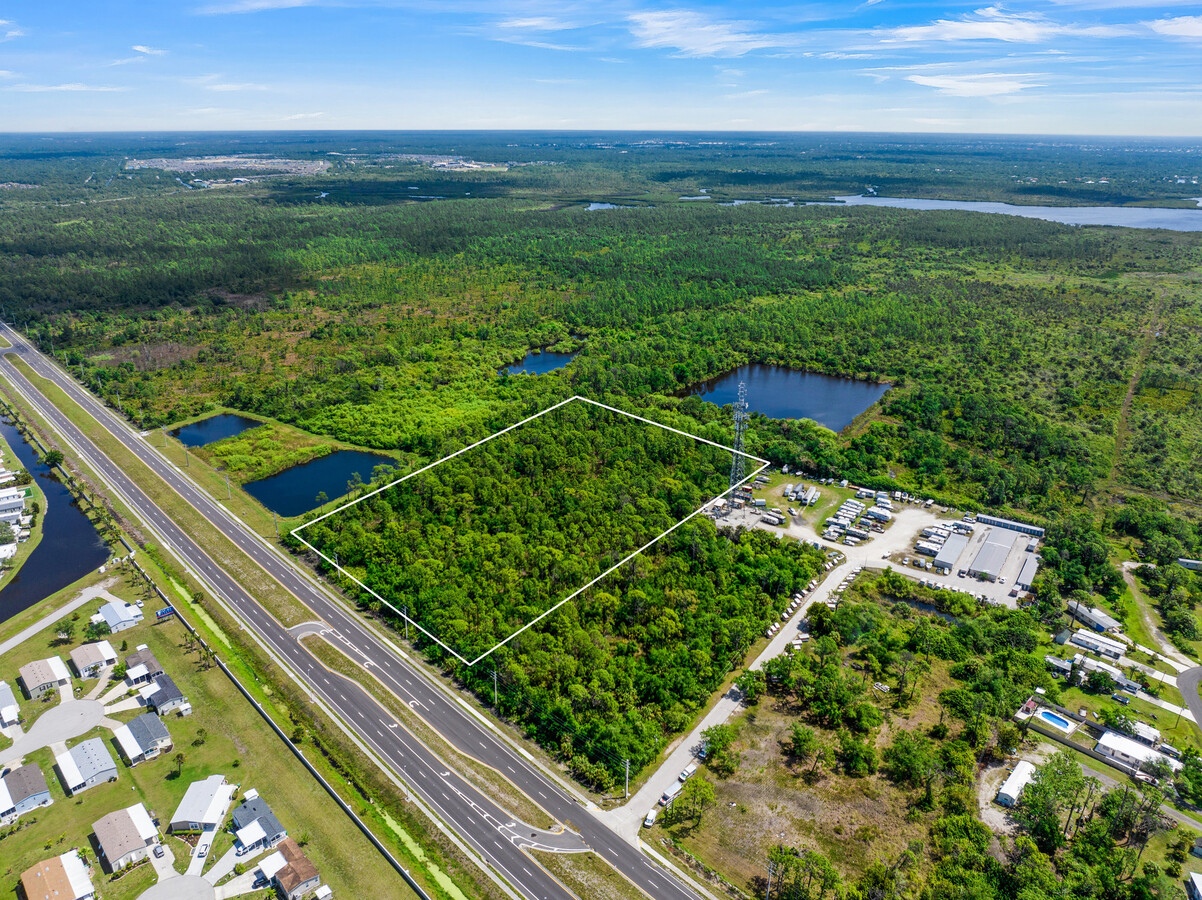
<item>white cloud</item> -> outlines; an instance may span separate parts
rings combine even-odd
[[[876,29],[875,33],[883,43],[948,42],[987,40],[1016,43],[1040,43],[1059,36],[1078,36],[1111,37],[1129,35],[1133,32],[1129,26],[1083,25],[1057,23],[1041,15],[1032,13],[1009,13],[999,6],[989,6],[957,19],[940,19],[928,25],[904,26]]]
[[[133,45],[131,49],[141,54],[156,56],[166,55],[167,51],[163,49],[152,48],[146,45]]]
[[[287,9],[315,5],[314,0],[231,0],[231,2],[217,3],[202,7],[197,11],[203,14],[218,14],[247,13],[279,9]]]
[[[127,90],[127,88],[121,87],[97,85],[92,85],[81,83],[64,83],[53,85],[27,84],[23,83],[13,85],[6,89],[11,91],[36,93],[49,92],[118,92]]]
[[[300,113],[289,115],[282,117],[286,121],[292,121],[314,119],[320,118],[325,116],[325,112],[312,112],[308,113]]]
[[[984,73],[969,75],[907,75],[906,80],[921,85],[934,88],[945,94],[960,97],[976,97],[997,96],[1016,93],[1026,89],[1045,86],[1028,79],[1039,77],[1037,73],[1021,74]]]
[[[212,82],[204,85],[205,89],[212,91],[221,92],[260,91],[265,91],[269,89],[267,85],[252,83],[238,83]]]
[[[0,70],[0,78],[12,78],[17,77],[16,73],[8,70]]]
[[[675,55],[685,57],[739,57],[756,50],[794,46],[796,42],[792,37],[755,32],[749,22],[717,21],[704,14],[689,10],[672,10],[635,13],[628,16],[629,28],[639,47],[657,49],[674,49]]]
[[[1149,21],[1142,23],[1158,34],[1166,36],[1196,39],[1202,39],[1202,16],[1179,16]]]
[[[538,31],[558,31],[571,29],[575,26],[547,16],[536,16],[532,17],[506,19],[498,23],[498,27],[515,30]]]
[[[11,20],[0,19],[0,42],[6,41],[15,38],[24,36],[25,32]]]

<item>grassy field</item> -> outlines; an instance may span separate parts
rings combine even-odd
[[[594,853],[576,853],[568,854],[533,851],[529,854],[536,862],[551,872],[558,881],[578,897],[590,900],[646,900],[646,895]]]
[[[170,716],[164,719],[176,745],[171,752],[131,769],[120,763],[117,782],[98,786],[67,799],[53,774],[49,748],[32,753],[27,761],[39,763],[50,784],[55,805],[21,818],[22,828],[2,839],[0,846],[5,876],[0,898],[15,897],[15,878],[31,864],[73,846],[90,849],[91,823],[113,810],[141,801],[165,823],[191,782],[217,772],[244,789],[257,787],[292,836],[302,842],[325,882],[340,896],[382,896],[402,898],[414,896],[369,842],[358,832],[238,692],[218,668],[204,666],[178,619],[158,624],[145,622],[114,637],[115,646],[146,643],[192,702],[194,713],[186,718]],[[148,867],[113,880],[94,869],[95,883],[107,898],[137,897],[152,882]],[[22,645],[23,655],[39,656],[54,638],[53,626]],[[122,579],[109,590],[131,601],[140,595],[136,584]],[[165,841],[175,852],[178,870],[187,863],[187,847],[176,838]],[[102,736],[117,757],[110,731],[99,727],[92,736]],[[216,847],[210,865],[218,859],[220,849],[233,843],[227,835]],[[177,775],[176,753],[185,757]],[[137,712],[117,717],[129,719]],[[299,791],[297,785],[313,786]]]

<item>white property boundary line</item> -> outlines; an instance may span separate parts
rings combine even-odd
[[[597,401],[577,395],[566,399],[478,441],[344,504],[298,527],[291,532],[299,541],[356,584],[467,666],[473,666],[522,633],[654,545],[715,502],[725,497],[738,486],[730,487],[708,500],[691,513],[631,553],[589,582],[561,600],[487,651],[470,661],[425,628],[419,623],[344,569],[339,564],[303,538],[301,531],[358,503],[520,427],[574,401],[580,401],[706,444],[731,453],[738,452],[748,459],[762,464],[741,481],[740,485],[753,478],[770,465],[768,461],[752,455]]]

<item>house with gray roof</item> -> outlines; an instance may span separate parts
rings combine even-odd
[[[65,753],[56,756],[56,764],[59,770],[62,785],[68,793],[74,795],[101,783],[116,780],[118,773],[116,764],[101,738],[93,738],[82,742]]]
[[[96,616],[90,620],[97,623],[102,622],[106,624],[114,634],[132,627],[143,620],[143,611],[134,604],[109,602],[101,606]]]
[[[137,647],[136,652],[126,657],[125,661],[127,669],[126,674],[126,681],[132,686],[150,682],[158,675],[163,674],[164,669],[148,646],[143,644]]]
[[[63,660],[58,656],[32,661],[19,668],[20,679],[30,699],[39,699],[48,692],[70,684],[71,676]]]
[[[231,817],[236,834],[239,855],[253,850],[271,848],[287,837],[287,833],[267,803],[260,797],[256,795],[247,799],[234,810]]]
[[[81,679],[89,679],[98,677],[103,668],[116,665],[118,658],[116,653],[109,641],[102,640],[98,642],[87,643],[71,650],[69,656],[76,671]]]
[[[174,744],[168,730],[159,717],[153,713],[145,713],[114,729],[114,735],[124,757],[132,767],[170,750]]]
[[[188,711],[192,710],[185,697],[169,674],[159,674],[152,682],[142,689],[142,694],[146,701],[148,706],[161,716],[179,709],[183,714],[185,705]]]
[[[12,689],[5,681],[0,680],[0,728],[18,724],[20,717],[19,705]]]
[[[133,806],[110,813],[94,823],[93,828],[100,851],[100,856],[107,862],[110,872],[117,872],[129,865],[147,857],[153,847],[158,841],[159,835],[144,805],[139,803]]]
[[[46,782],[38,766],[33,763],[13,770],[0,779],[0,824],[7,825],[17,820],[20,816],[37,808],[48,806],[53,802]]]

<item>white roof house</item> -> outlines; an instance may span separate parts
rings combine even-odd
[[[144,612],[136,606],[128,603],[121,603],[109,602],[100,607],[98,615],[109,627],[113,634],[132,627],[142,620]]]
[[[194,782],[190,785],[171,819],[170,830],[174,832],[202,832],[213,831],[221,826],[237,786],[226,784],[224,776],[220,774],[214,774],[201,781]]]
[[[20,715],[19,705],[12,689],[5,681],[0,680],[0,727],[7,727],[18,723]]]
[[[1095,748],[1098,752],[1110,757],[1131,768],[1136,769],[1145,761],[1154,760],[1164,760],[1176,771],[1182,768],[1181,763],[1138,741],[1113,731],[1106,731],[1099,740]]]
[[[1069,638],[1072,643],[1105,656],[1116,659],[1124,655],[1128,646],[1124,643],[1084,629],[1079,629]]]
[[[1018,762],[1010,775],[1003,784],[996,797],[997,803],[1010,808],[1016,804],[1025,786],[1031,782],[1037,770],[1034,764],[1025,760]]]
[[[1092,607],[1079,601],[1068,601],[1067,606],[1068,612],[1080,621],[1099,632],[1120,631],[1122,627],[1121,623],[1098,607]]]

